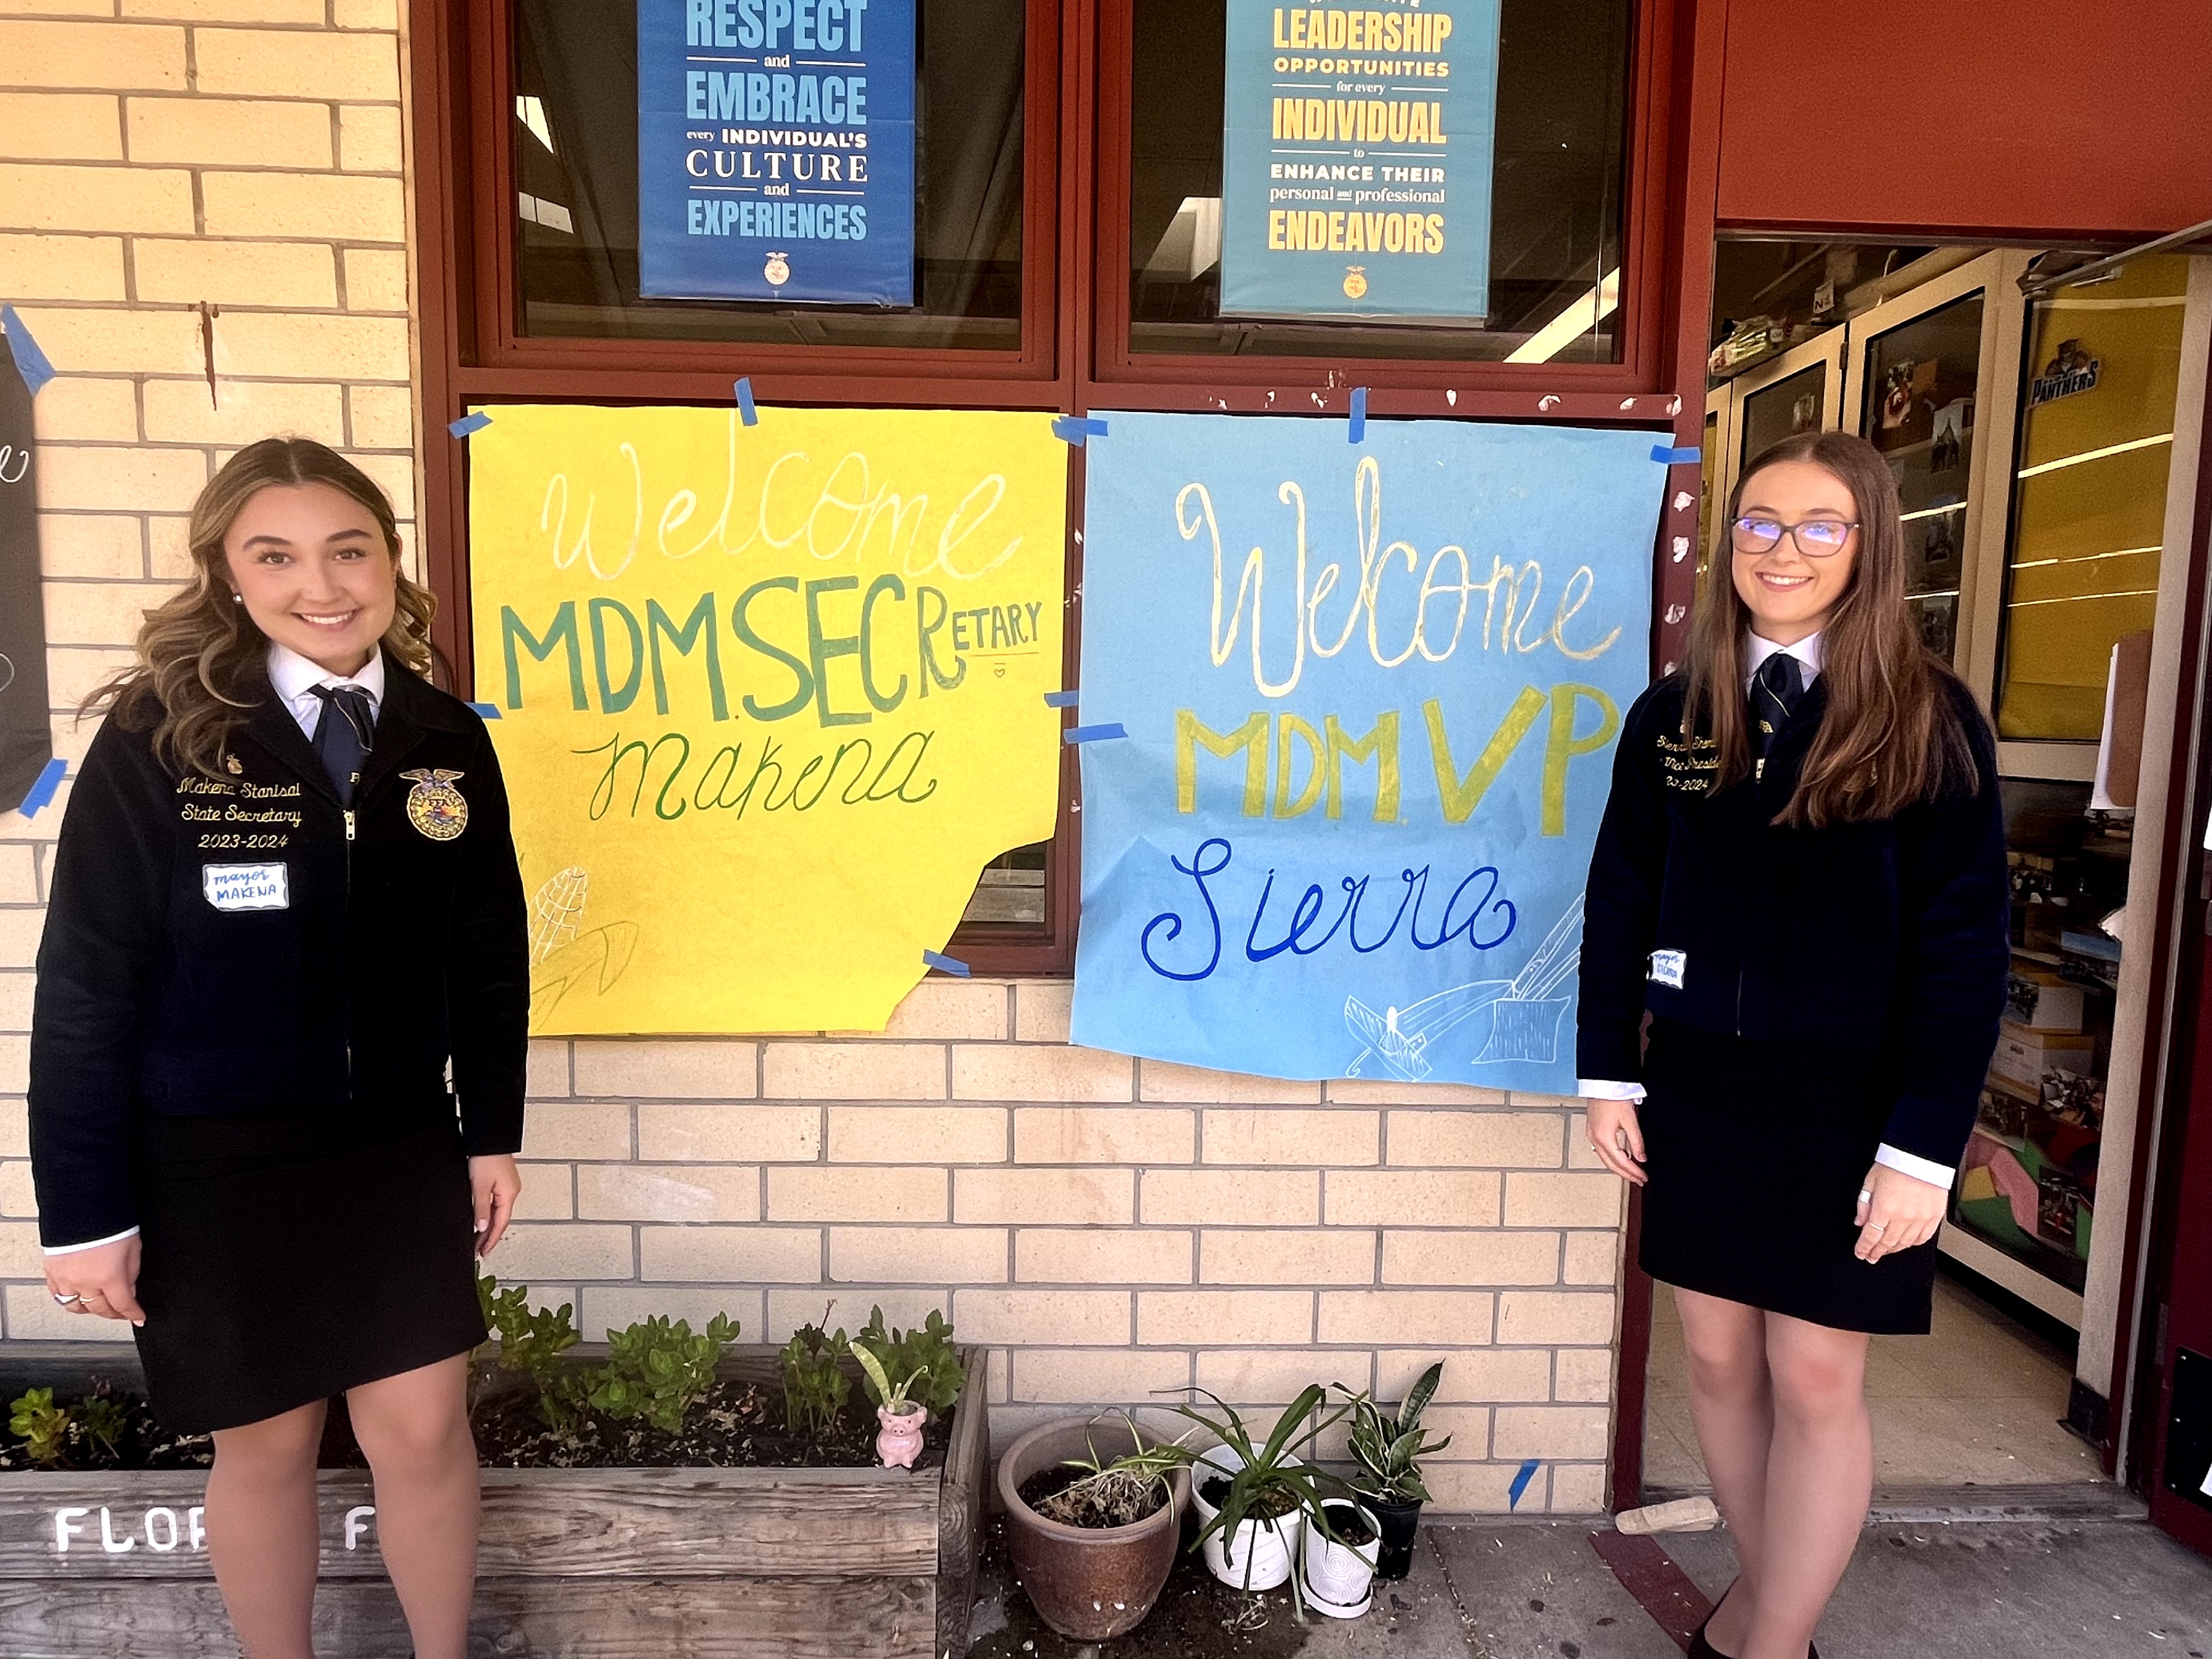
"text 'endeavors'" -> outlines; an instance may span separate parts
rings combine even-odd
[[[911,305],[914,277],[915,0],[638,0],[640,287],[645,296]]]
[[[1448,0],[1444,4],[1286,7],[1262,0],[1228,0],[1225,64],[1220,311],[1226,314],[1480,319],[1487,314],[1499,14],[1498,0]]]
[[[1042,699],[1061,680],[1066,451],[1042,414],[763,409],[750,427],[732,410],[500,406],[469,441],[475,696],[490,706],[531,904],[533,1030],[546,1034],[878,1030],[951,936],[988,859],[1054,833],[1060,720]]]
[[[1646,434],[1436,422],[1370,422],[1358,446],[1338,420],[1118,414],[1088,447],[1082,720],[1124,726],[1127,738],[1084,746],[1083,906],[1073,1015],[1077,1042],[1226,1070],[1306,1079],[1357,1076],[1571,1092],[1583,889],[1622,715],[1646,682],[1650,554],[1666,474]]]

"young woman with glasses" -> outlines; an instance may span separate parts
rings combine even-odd
[[[1686,665],[1645,692],[1626,719],[1589,877],[1577,1056],[1590,1144],[1609,1168],[1644,1189],[1640,1265],[1674,1290],[1687,1347],[1692,1410],[1710,1478],[1736,1546],[1741,1572],[1692,1647],[1692,1658],[1802,1659],[1858,1537],[1870,1499],[1874,1450],[1863,1387],[1869,1334],[1929,1331],[1937,1231],[1996,1040],[2008,963],[2007,863],[1992,733],[1962,683],[1921,644],[1905,598],[1905,550],[1895,479],[1874,447],[1856,436],[1822,432],[1784,439],[1752,462],[1728,503],[1723,548],[1698,599]]]

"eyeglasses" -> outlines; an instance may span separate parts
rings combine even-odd
[[[1734,520],[1731,528],[1734,550],[1740,554],[1762,554],[1774,550],[1787,532],[1802,555],[1815,559],[1829,557],[1841,552],[1857,525],[1852,522],[1832,520],[1809,520],[1787,525],[1769,518],[1746,516]]]

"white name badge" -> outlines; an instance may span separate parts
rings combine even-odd
[[[1661,950],[1651,952],[1648,977],[1650,981],[1673,988],[1683,988],[1686,954],[1681,951]]]
[[[289,908],[289,870],[284,862],[251,865],[206,865],[203,866],[203,891],[209,903],[218,911],[231,912]]]

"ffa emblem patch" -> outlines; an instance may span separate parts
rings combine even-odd
[[[464,773],[425,768],[399,774],[415,785],[404,803],[410,823],[425,836],[438,842],[449,842],[461,835],[468,823],[467,801],[453,785]]]
[[[228,771],[234,776],[241,775],[244,769],[241,763],[234,755],[225,756],[225,763]]]
[[[791,271],[787,255],[784,252],[773,252],[769,254],[763,268],[764,280],[772,287],[780,288],[790,281]]]
[[[1367,291],[1369,286],[1363,266],[1349,266],[1342,283],[1342,291],[1347,298],[1356,301],[1363,297]]]

